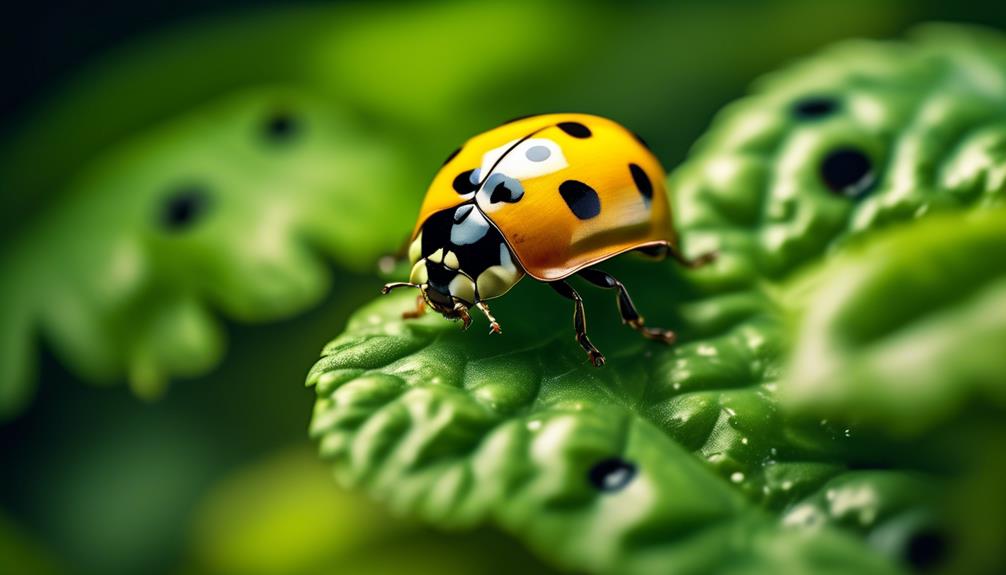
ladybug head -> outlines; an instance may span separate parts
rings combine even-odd
[[[422,261],[422,272],[413,275],[413,281],[402,281],[385,284],[380,293],[386,294],[397,287],[415,287],[429,307],[449,320],[461,320],[467,329],[471,321],[467,310],[473,305],[456,294],[460,286],[463,292],[466,285],[470,288],[465,293],[474,292],[475,284],[472,278],[462,271],[455,269],[450,269],[441,263]]]

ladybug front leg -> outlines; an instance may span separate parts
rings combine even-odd
[[[403,312],[401,317],[404,319],[416,319],[421,317],[425,314],[427,307],[425,300],[422,294],[418,294],[416,300],[416,305],[415,309]]]
[[[601,353],[589,340],[586,333],[586,324],[584,307],[582,298],[569,284],[564,281],[560,280],[548,284],[558,293],[564,297],[575,302],[574,321],[574,326],[576,334],[576,338],[581,347],[586,351],[591,362],[596,367],[600,367],[604,365],[605,359]]]
[[[637,331],[646,338],[671,344],[677,340],[674,331],[658,328],[645,327],[643,318],[638,311],[624,285],[618,280],[605,272],[594,269],[585,269],[577,272],[583,279],[594,285],[607,289],[618,289],[617,305],[623,322]]]
[[[486,317],[490,324],[490,333],[502,334],[501,328],[495,317],[491,313],[488,306],[484,302],[480,301],[475,304],[475,305]]]

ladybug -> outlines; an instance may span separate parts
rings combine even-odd
[[[557,293],[574,302],[575,337],[595,366],[604,365],[604,357],[588,338],[582,297],[565,280],[574,274],[599,287],[617,290],[617,304],[623,322],[649,339],[672,343],[676,338],[672,331],[646,326],[621,281],[591,266],[633,249],[659,258],[670,256],[692,268],[711,260],[710,255],[687,261],[678,250],[664,183],[665,171],[641,138],[612,120],[592,115],[567,113],[538,115],[517,119],[474,137],[449,155],[428,189],[407,250],[412,267],[409,281],[385,284],[382,293],[405,286],[420,289],[416,309],[402,315],[407,318],[419,317],[429,307],[450,319],[462,320],[464,329],[470,325],[469,309],[475,307],[488,318],[491,333],[503,332],[485,301],[502,296],[526,275],[549,284]]]

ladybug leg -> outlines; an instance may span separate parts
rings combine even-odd
[[[628,325],[646,338],[671,344],[677,340],[674,331],[658,328],[645,327],[644,318],[640,315],[624,285],[618,280],[605,272],[594,269],[585,269],[578,272],[581,277],[588,282],[601,288],[618,290],[617,304],[623,323]]]
[[[468,313],[467,308],[464,304],[458,301],[455,304],[453,309],[457,317],[461,319],[462,323],[462,330],[467,330],[471,323],[471,319]]]
[[[427,309],[425,301],[421,293],[416,297],[416,309],[403,312],[402,317],[404,319],[416,319],[423,316]]]
[[[495,318],[491,313],[487,305],[483,302],[480,301],[475,304],[478,309],[485,315],[487,319],[490,323],[490,333],[502,334],[501,328],[499,324]]]
[[[405,282],[393,282],[384,285],[381,289],[381,293],[384,295],[395,289],[401,288],[403,287],[420,288],[420,286],[416,284]]]
[[[717,254],[716,252],[708,252],[693,259],[688,259],[669,245],[661,244],[660,245],[646,246],[636,249],[640,252],[655,258],[662,259],[670,257],[683,266],[690,269],[696,269],[715,261]]]
[[[564,281],[560,280],[548,284],[558,293],[564,297],[575,302],[574,321],[574,325],[577,341],[586,352],[592,364],[596,367],[600,367],[604,365],[605,359],[601,353],[589,340],[586,333],[586,324],[584,307],[582,298],[569,284]]]

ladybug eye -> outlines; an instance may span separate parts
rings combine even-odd
[[[868,156],[860,150],[853,148],[839,148],[827,153],[820,166],[820,176],[828,188],[835,193],[850,198],[858,198],[864,195],[872,186],[876,180],[872,162]]]
[[[159,218],[161,226],[168,231],[179,232],[190,228],[204,216],[210,204],[210,196],[204,187],[197,185],[188,185],[176,189],[166,200],[161,207]]]
[[[270,116],[263,125],[263,134],[266,139],[273,142],[287,142],[294,138],[297,134],[300,128],[299,123],[295,116],[285,111],[279,111]]]
[[[835,99],[821,96],[815,96],[802,99],[794,103],[791,109],[792,114],[799,119],[816,119],[828,116],[838,110],[839,104]]]
[[[616,492],[625,488],[636,476],[637,469],[634,464],[617,457],[612,457],[596,463],[588,472],[587,481],[597,489],[604,492]]]

